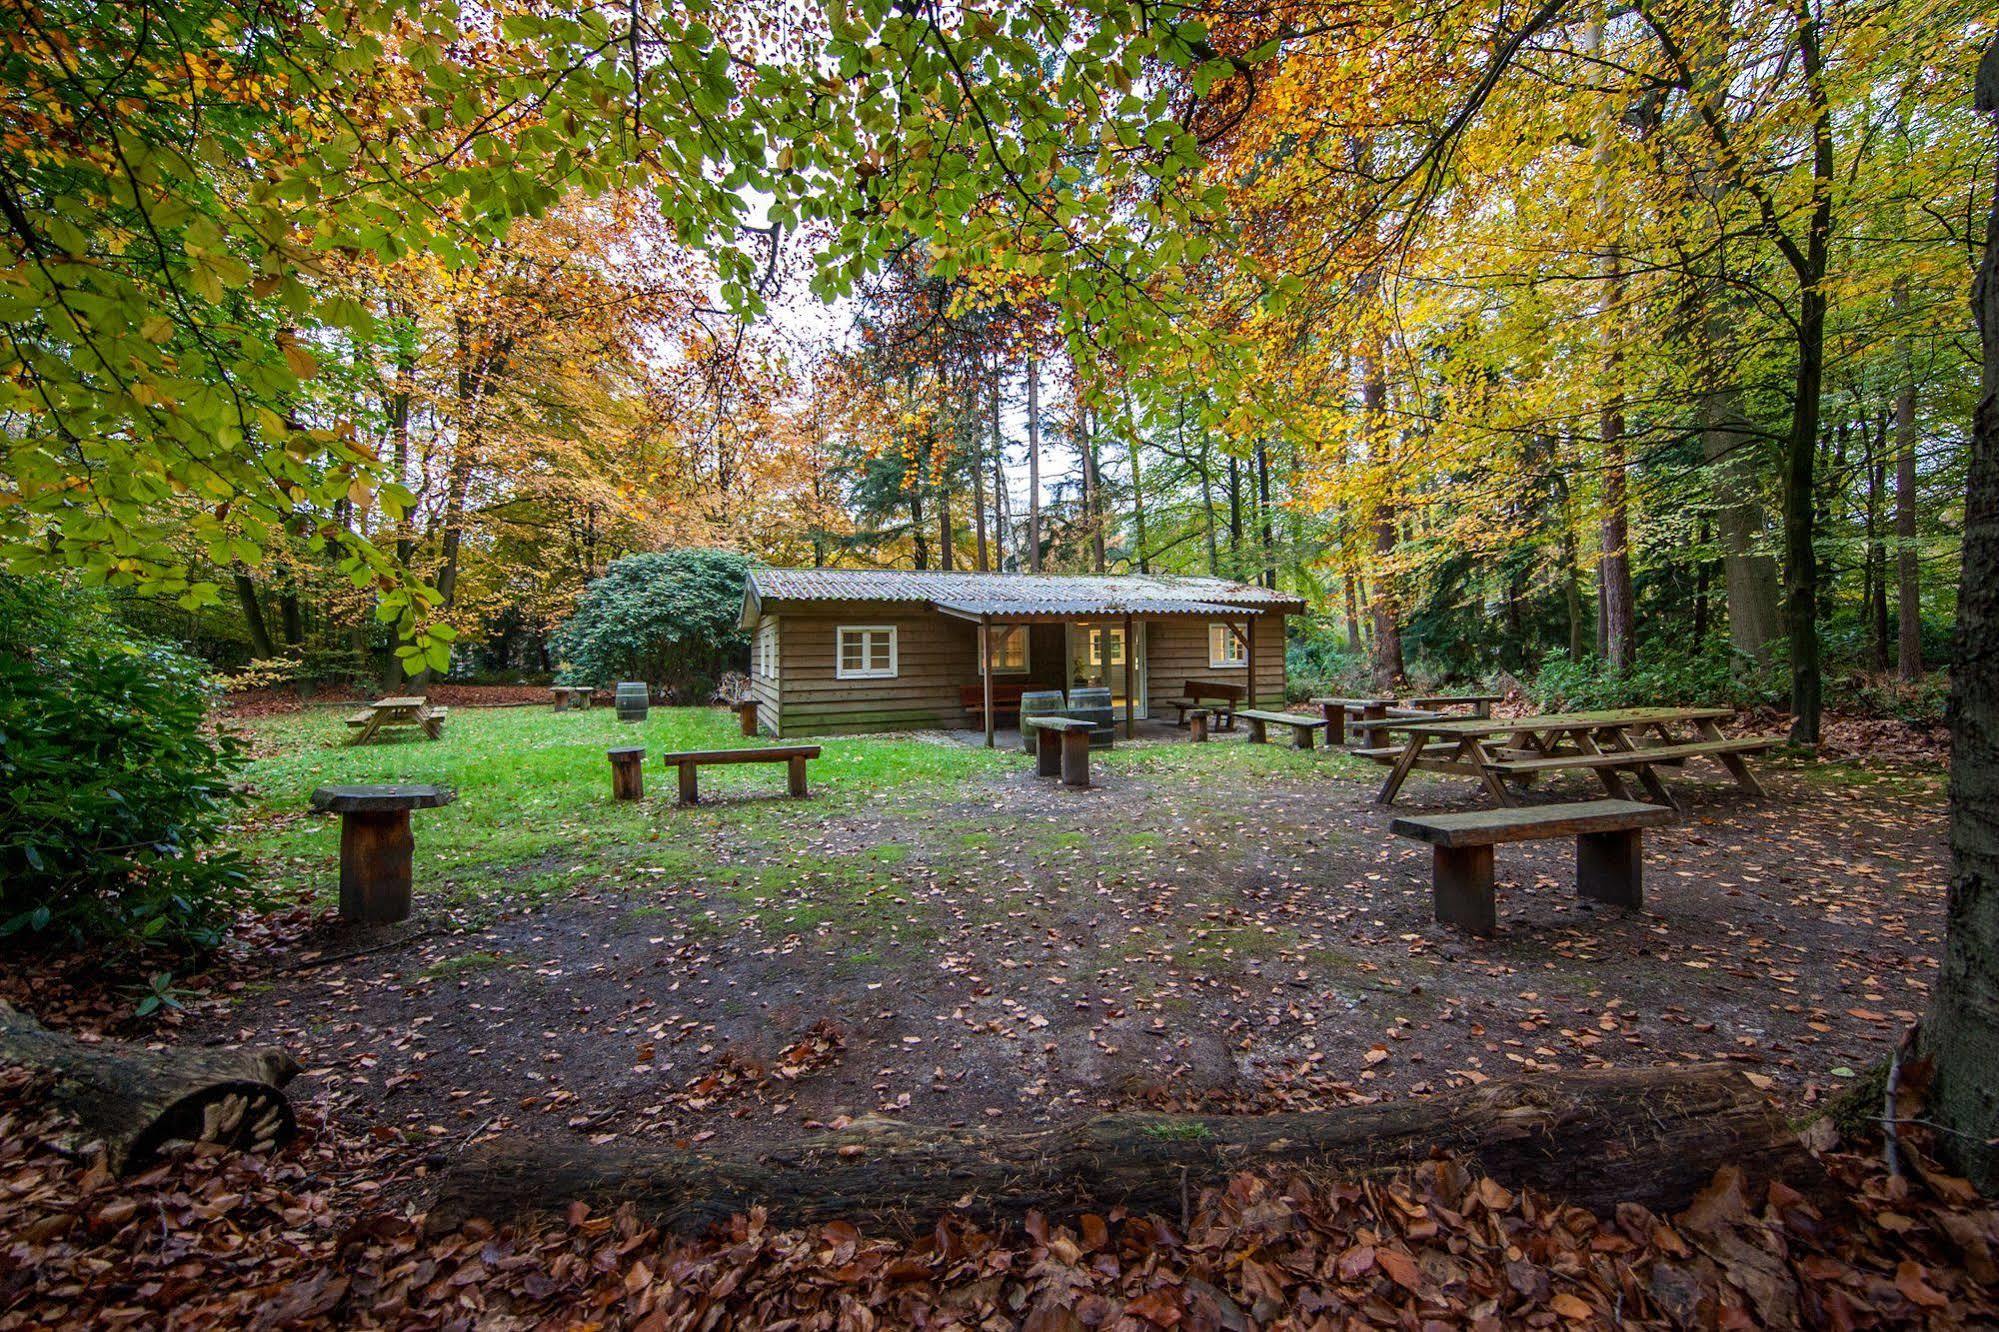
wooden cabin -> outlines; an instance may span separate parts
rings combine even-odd
[[[981,729],[1010,726],[1021,691],[1108,686],[1118,720],[1174,716],[1170,701],[1184,696],[1191,680],[1242,685],[1259,706],[1281,706],[1285,693],[1284,616],[1304,610],[1301,599],[1271,589],[1209,577],[1142,575],[1116,576],[757,568],[750,574],[740,621],[751,636],[751,678],[762,730],[779,737],[924,728]]]

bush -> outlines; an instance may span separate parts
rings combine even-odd
[[[1343,626],[1330,616],[1294,617],[1289,623],[1286,650],[1286,670],[1289,694],[1298,699],[1320,696],[1354,696],[1369,692],[1370,664],[1364,651],[1357,656],[1347,650]]]
[[[553,641],[560,683],[605,687],[623,678],[667,686],[677,700],[705,699],[722,671],[742,668],[747,662],[748,639],[738,626],[749,564],[745,557],[724,551],[694,549],[629,556],[612,562],[604,575],[588,585],[573,617],[558,630]]]
[[[43,581],[0,578],[0,935],[47,931],[74,939],[131,939],[188,945],[212,944],[248,885],[238,856],[213,849],[239,797],[234,781],[244,758],[239,740],[206,729],[208,691],[197,664],[176,650],[135,636],[106,613],[102,601]]]
[[[1611,672],[1597,656],[1573,663],[1562,648],[1549,653],[1526,689],[1530,697],[1543,711],[1592,710],[1632,706],[1673,705],[1731,705],[1749,707],[1769,705],[1785,696],[1787,676],[1781,660],[1764,667],[1726,651],[1670,650],[1652,646],[1624,673]]]

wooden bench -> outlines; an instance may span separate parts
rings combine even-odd
[[[1183,688],[1183,696],[1167,702],[1178,711],[1177,724],[1185,725],[1190,711],[1205,708],[1218,718],[1216,722],[1217,729],[1232,730],[1238,706],[1247,700],[1246,686],[1231,683],[1205,680],[1189,680]]]
[[[1314,731],[1329,725],[1325,717],[1313,717],[1308,715],[1258,710],[1245,710],[1236,714],[1249,724],[1248,739],[1251,743],[1264,743],[1267,739],[1267,726],[1274,724],[1293,727],[1293,742],[1296,749],[1312,749]]]
[[[1454,706],[1469,706],[1472,710],[1472,716],[1479,719],[1488,719],[1491,714],[1491,706],[1505,697],[1499,694],[1459,694],[1412,697],[1403,700],[1411,709],[1432,710]]]
[[[1628,771],[1635,775],[1653,798],[1677,810],[1679,804],[1652,770],[1654,766],[1679,766],[1691,757],[1714,757],[1746,792],[1759,796],[1765,794],[1742,757],[1748,754],[1761,754],[1787,742],[1780,736],[1705,739],[1583,753],[1530,757],[1505,757],[1490,765],[1503,776],[1526,777],[1568,769],[1595,771],[1607,775]],[[1614,778],[1608,784],[1615,788]]]
[[[995,681],[992,688],[994,720],[996,725],[1000,716],[1019,714],[1022,694],[1032,686],[1018,683],[1004,684]],[[961,687],[961,704],[971,718],[974,728],[983,729],[985,724],[984,686],[980,684]]]
[[[1085,789],[1090,785],[1089,758],[1091,736],[1097,725],[1090,720],[1054,714],[1040,714],[1022,718],[1022,726],[1035,732],[1036,776],[1049,777],[1060,776],[1064,785]]]
[[[1435,919],[1485,936],[1496,928],[1492,847],[1498,843],[1575,836],[1577,894],[1583,898],[1633,908],[1642,905],[1642,829],[1674,822],[1675,812],[1662,806],[1622,800],[1601,800],[1579,803],[1399,817],[1390,824],[1391,833],[1430,843],[1434,847],[1433,896]]]
[[[551,686],[552,710],[557,712],[586,710],[591,707],[594,694],[594,686]]]
[[[788,766],[788,794],[798,799],[808,795],[806,761],[820,756],[821,747],[817,745],[792,745],[742,749],[668,752],[661,757],[664,765],[678,768],[680,805],[698,804],[697,769],[707,765],[727,765],[782,762]]]

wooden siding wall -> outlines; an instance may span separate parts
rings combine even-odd
[[[977,681],[977,626],[903,603],[850,602],[831,612],[788,610],[783,615],[780,649],[780,734],[790,736],[966,725],[960,689]],[[898,676],[888,679],[839,680],[836,676],[837,628],[843,626],[893,625],[897,632]]]
[[[1188,680],[1209,680],[1244,685],[1247,669],[1210,667],[1209,621],[1177,617],[1151,621],[1146,628],[1148,712],[1152,717],[1174,717],[1168,701],[1183,697]],[[1257,679],[1254,696],[1258,706],[1282,707],[1286,693],[1284,616],[1268,613],[1257,620],[1255,630]]]
[[[758,701],[758,726],[762,732],[775,736],[783,735],[779,680],[785,668],[784,653],[784,633],[780,617],[765,614],[760,620],[757,629],[752,631],[752,665],[750,694]],[[759,675],[754,668],[759,662],[757,643],[758,636],[767,626],[772,627],[777,635],[778,676],[766,677]]]
[[[938,727],[959,728],[971,725],[961,701],[961,689],[979,682],[977,625],[900,603],[852,602],[831,610],[791,608],[763,620],[779,622],[779,677],[775,682],[752,676],[752,692],[758,699],[761,730],[784,737]],[[1177,618],[1149,621],[1145,626],[1148,710],[1153,717],[1172,717],[1167,701],[1181,697],[1190,678],[1244,683],[1244,670],[1209,667],[1208,621]],[[836,677],[837,628],[841,626],[892,625],[898,629],[898,676],[892,679],[841,680]],[[997,681],[1029,688],[1066,688],[1067,662],[1064,624],[1036,624],[1031,627],[1028,674],[996,676]],[[1257,622],[1257,702],[1265,707],[1281,707],[1286,693],[1283,616],[1267,614]]]

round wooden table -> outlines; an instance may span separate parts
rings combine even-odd
[[[357,923],[394,923],[410,915],[413,840],[409,813],[415,809],[440,807],[453,802],[456,793],[449,786],[415,785],[335,785],[316,788],[309,801],[314,810],[341,814],[340,916]]]

